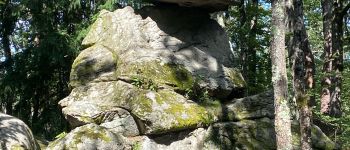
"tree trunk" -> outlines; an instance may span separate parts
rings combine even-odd
[[[256,55],[258,44],[257,46],[257,41],[256,37],[257,31],[258,5],[258,0],[252,0],[250,5],[253,9],[251,9],[249,20],[250,20],[249,32],[248,36],[249,34],[248,40],[245,42],[249,43],[247,45],[247,59],[248,65],[247,78],[245,78],[247,81],[249,86],[254,87],[256,87],[255,88],[247,92],[251,92],[253,93],[248,93],[249,95],[252,94],[256,94],[257,90],[256,88],[257,86],[257,75],[256,77],[257,71],[257,59]]]
[[[299,115],[299,119],[301,140],[301,149],[306,150],[311,149],[311,116],[312,114],[309,106],[311,97],[310,95],[314,86],[313,78],[314,74],[314,59],[311,51],[309,45],[309,43],[304,23],[303,14],[303,4],[302,0],[288,0],[287,10],[288,14],[288,27],[289,31],[292,35],[289,40],[289,48],[293,82],[292,81],[293,89],[293,96],[296,102],[298,110]]]
[[[247,44],[246,33],[242,30],[240,32],[239,47],[240,45],[240,56],[241,62],[242,74],[244,79],[248,80],[248,72],[247,54]],[[240,22],[239,27],[242,29],[246,28],[245,27],[246,21],[247,20],[246,9],[244,2],[244,0],[240,0],[240,2],[238,6],[240,18],[239,19]],[[246,82],[250,83],[248,81]]]
[[[285,0],[272,0],[272,36],[271,49],[272,73],[272,80],[274,91],[275,118],[275,129],[276,135],[277,149],[290,150],[292,149],[292,137],[291,128],[290,105],[287,98],[288,91],[287,86],[286,62],[285,60]]]
[[[341,14],[342,6],[342,2],[338,0],[334,3],[333,14],[333,19],[334,19],[332,23],[332,50],[333,66],[332,70],[333,74],[332,76],[333,82],[332,80],[333,85],[331,88],[330,106],[329,113],[328,115],[335,117],[341,117],[342,113],[341,106],[341,96],[340,98],[342,82],[341,73],[343,69],[343,45],[342,41],[343,33],[343,17],[345,17]]]
[[[340,96],[342,83],[341,73],[343,69],[343,45],[342,41],[343,33],[343,18],[347,11],[350,7],[350,3],[345,7],[343,9],[342,1],[338,0],[334,1],[328,0],[322,0],[323,17],[324,47],[324,64],[323,71],[325,75],[322,82],[321,105],[321,113],[334,117],[341,117],[342,113],[341,108],[341,100]]]

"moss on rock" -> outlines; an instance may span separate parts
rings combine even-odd
[[[115,76],[113,73],[116,69],[117,65],[116,61],[117,61],[113,53],[107,48],[101,45],[98,44],[86,49],[80,53],[80,54],[75,60],[72,66],[70,77],[70,85],[73,87],[82,86],[80,85],[85,85],[90,82],[95,80],[99,81],[108,80],[115,80]]]
[[[131,112],[140,119],[144,121],[147,129],[144,133],[149,134],[158,134],[168,132],[176,131],[198,127],[208,125],[216,121],[214,114],[211,114],[211,112],[207,111],[207,108],[198,104],[193,102],[189,102],[182,96],[172,91],[168,90],[161,90],[157,91],[143,90],[141,89],[133,100],[129,102],[132,107]],[[147,124],[147,122],[152,122],[152,124]],[[208,108],[215,106],[207,106]]]
[[[47,149],[59,150],[70,149],[109,149],[114,150],[126,148],[125,147],[123,138],[119,135],[114,134],[110,132],[104,128],[99,126],[95,124],[89,124],[77,128],[73,130],[69,133],[62,137],[50,143]]]
[[[225,68],[225,73],[229,78],[234,85],[235,86],[238,88],[244,88],[246,85],[246,83],[241,73],[239,73],[241,72],[237,70],[232,68]]]
[[[141,78],[152,79],[156,84],[161,85],[167,85],[175,87],[180,89],[181,90],[191,89],[193,87],[194,81],[194,80],[191,73],[185,69],[186,68],[182,65],[174,64],[164,64],[159,61],[154,60],[154,61],[145,62],[139,63],[128,64],[120,62],[119,61],[120,66],[118,69],[116,74],[120,76],[138,77]]]

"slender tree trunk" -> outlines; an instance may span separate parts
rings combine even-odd
[[[285,0],[272,0],[272,36],[271,49],[272,73],[272,80],[274,91],[275,118],[275,129],[276,135],[277,149],[282,150],[291,150],[292,148],[291,118],[290,115],[290,105],[287,98],[288,91],[287,84],[287,79],[285,53]]]
[[[323,16],[323,24],[324,44],[324,50],[323,54],[324,58],[323,71],[325,75],[322,81],[321,105],[321,113],[326,114],[330,113],[329,112],[330,106],[331,92],[330,87],[332,83],[331,80],[332,82],[330,75],[332,68],[332,63],[331,59],[332,53],[332,6],[332,0],[323,0],[322,2]]]
[[[321,107],[321,113],[334,117],[341,117],[342,113],[341,108],[341,98],[340,98],[342,82],[341,73],[343,69],[343,45],[342,41],[343,35],[343,19],[346,13],[350,7],[350,2],[343,8],[342,1],[338,0],[322,0],[323,17],[324,47],[324,64],[323,71],[325,75],[322,82]]]
[[[341,117],[342,113],[341,106],[341,98],[340,96],[341,92],[342,80],[341,73],[343,69],[343,45],[342,41],[343,33],[343,17],[345,17],[341,14],[342,6],[342,2],[338,0],[335,2],[333,2],[334,6],[333,11],[333,19],[334,19],[332,23],[332,50],[333,66],[332,70],[334,74],[332,75],[333,82],[332,80],[333,85],[331,88],[330,107],[329,111],[329,115],[335,117]]]
[[[256,87],[257,83],[257,76],[256,78],[257,70],[256,72],[257,64],[257,59],[256,55],[257,47],[257,40],[256,38],[257,30],[258,6],[258,0],[253,0],[248,4],[254,9],[251,9],[249,20],[250,20],[249,32],[249,36],[247,42],[247,49],[248,49],[247,53],[248,69],[247,73],[248,78],[246,78],[248,81],[248,85],[254,87]],[[256,89],[252,89],[254,90],[252,92],[256,93]],[[252,93],[247,93],[250,94]]]
[[[289,46],[290,58],[292,73],[293,83],[292,81],[293,89],[293,96],[296,102],[298,110],[299,116],[300,131],[301,149],[306,150],[311,149],[311,114],[312,116],[311,110],[309,106],[310,102],[312,90],[314,86],[313,75],[314,77],[314,59],[311,51],[309,45],[309,43],[304,23],[303,14],[303,4],[302,0],[288,0],[287,10],[288,14],[288,28],[291,35],[289,42]]]
[[[248,73],[247,53],[247,39],[245,38],[246,34],[245,32],[241,31],[240,32],[240,37],[239,41],[240,51],[240,55],[242,71],[242,76],[243,74],[244,79],[248,80],[248,76],[247,71]],[[238,6],[240,17],[240,25],[239,25],[241,29],[243,29],[245,28],[246,20],[247,20],[246,9],[245,5],[244,0],[240,0],[240,2]]]

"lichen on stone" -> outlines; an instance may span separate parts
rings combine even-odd
[[[133,77],[137,77],[147,79],[152,79],[156,85],[166,85],[173,86],[182,90],[188,89],[193,87],[194,81],[194,80],[190,72],[185,69],[184,66],[175,64],[162,64],[161,62],[157,61],[151,61],[147,62],[139,63],[134,63],[129,65],[124,63],[119,65],[120,66],[117,71],[117,75]]]

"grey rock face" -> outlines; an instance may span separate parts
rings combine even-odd
[[[5,150],[21,149],[34,150],[40,149],[38,146],[30,129],[24,122],[12,116],[6,114],[0,113],[0,149]]]
[[[214,113],[207,110],[208,109],[216,110],[221,105],[216,105],[205,107],[186,99],[185,97],[173,91],[166,89],[155,91],[140,89],[128,83],[121,81],[115,81],[113,82],[106,82],[92,83],[87,86],[83,86],[76,88],[72,91],[71,95],[60,102],[60,105],[64,107],[63,111],[71,125],[76,126],[91,123],[102,124],[106,125],[115,122],[104,119],[109,112],[115,112],[115,109],[121,107],[133,114],[140,131],[138,132],[145,134],[155,134],[192,128],[199,126],[204,126],[218,120]],[[119,127],[127,127],[131,125],[135,127],[134,121],[120,121],[119,118],[117,122],[122,123]],[[126,118],[132,119],[130,116]]]
[[[216,21],[210,19],[210,17],[207,13],[195,9],[146,7],[140,10],[134,11],[130,6],[113,12],[103,11],[84,40],[82,44],[89,48],[83,51],[74,62],[71,75],[71,85],[74,87],[90,82],[94,82],[110,80],[123,76],[130,77],[134,75],[139,74],[147,78],[153,78],[154,74],[147,74],[148,70],[153,69],[162,69],[162,67],[158,68],[154,68],[155,65],[174,64],[182,66],[193,76],[198,80],[201,87],[207,89],[212,94],[220,98],[227,98],[234,90],[243,89],[245,84],[241,74],[236,70],[232,68],[231,59],[232,54],[229,47],[228,38],[225,32]],[[165,84],[163,80],[163,83],[157,82],[159,84]]]
[[[229,102],[222,106],[222,111],[223,109],[222,116],[222,120],[245,120],[249,119],[262,118],[264,117],[273,118],[274,116],[273,91],[268,91],[263,93],[238,99],[235,99]]]
[[[68,149],[89,150],[121,150],[126,149],[125,142],[122,136],[113,133],[104,128],[99,126],[95,124],[89,124],[74,129],[64,137],[61,138],[49,144],[50,145],[46,148],[49,150],[64,150]]]
[[[138,127],[134,119],[128,111],[119,108],[114,111],[109,112],[105,112],[105,113],[103,116],[100,126],[105,128],[114,133],[120,133],[124,136],[136,136],[140,134],[138,128]]]
[[[138,140],[133,141],[133,146],[141,150],[148,150],[152,149],[163,150],[221,150],[244,149],[276,149],[276,144],[273,124],[273,120],[266,118],[260,118],[262,119],[248,120],[244,120],[236,122],[228,122],[216,123],[207,128],[201,128],[191,131],[185,131],[176,133],[172,133],[155,137],[150,137],[144,136]],[[335,144],[331,141],[315,126],[313,126],[312,135],[313,147],[321,149],[334,149],[336,148]],[[299,149],[299,140],[295,124],[294,127],[293,141],[295,149]]]
[[[225,100],[231,97],[236,97],[235,93],[244,89],[245,83],[240,73],[231,66],[231,53],[225,32],[216,21],[211,20],[207,11],[176,7],[163,8],[155,7],[146,7],[136,11],[129,7],[112,12],[102,11],[82,43],[86,47],[76,59],[72,67],[70,84],[74,88],[71,94],[59,103],[63,108],[63,112],[71,125],[76,127],[90,123],[95,123],[110,128],[114,128],[115,132],[122,132],[130,136],[139,134],[159,134],[167,132],[206,126],[211,123],[218,121],[218,115],[222,106],[218,102],[208,105],[203,105],[195,102],[207,97]],[[122,108],[132,115],[123,119],[101,119],[112,112],[116,113],[116,108]],[[120,128],[132,125],[133,129],[137,126],[139,131],[131,132]],[[197,93],[207,93],[201,95]]]

